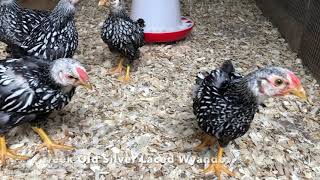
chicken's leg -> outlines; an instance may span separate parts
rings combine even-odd
[[[193,149],[196,151],[201,151],[206,148],[213,146],[215,143],[216,139],[211,136],[210,136],[206,134],[204,134],[201,138],[201,142],[198,146]]]
[[[110,74],[114,74],[121,73],[123,68],[123,59],[121,56],[119,59],[118,65],[116,67],[112,68],[111,72],[110,73]]]
[[[221,163],[221,159],[223,154],[223,148],[219,146],[218,149],[217,158],[217,162],[209,165],[204,171],[204,173],[214,172],[215,174],[218,178],[218,180],[221,180],[221,172],[224,172],[230,176],[234,176],[236,175]]]
[[[38,147],[38,149],[45,148],[43,147],[47,147],[48,151],[52,154],[54,154],[54,149],[68,150],[72,150],[75,149],[71,146],[63,145],[65,139],[57,140],[57,142],[55,142],[46,134],[42,128],[34,127],[31,128],[39,135],[43,142],[43,144]]]
[[[8,149],[6,145],[5,137],[4,136],[0,136],[0,166],[5,165],[6,159],[9,158],[21,160],[25,160],[29,159],[29,157],[16,154],[16,151],[19,149]]]
[[[122,82],[126,83],[130,81],[130,65],[127,65],[126,72],[125,76],[118,77],[120,78],[118,79]]]

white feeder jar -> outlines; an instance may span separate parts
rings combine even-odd
[[[166,42],[164,35],[166,33],[175,33],[179,32],[184,31],[185,36],[191,30],[193,26],[193,22],[187,18],[181,17],[180,8],[180,4],[179,0],[133,0],[132,3],[131,15],[132,19],[136,20],[140,18],[144,19],[145,23],[145,27],[144,29],[145,35],[149,40],[151,34],[154,36],[162,36],[162,42]],[[171,39],[174,40],[174,35],[171,34]],[[170,39],[167,40],[170,41]],[[181,32],[180,35],[181,37]]]

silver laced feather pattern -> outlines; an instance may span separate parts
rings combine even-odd
[[[8,2],[0,1],[0,40],[8,45],[7,52],[11,54],[11,45],[21,45],[22,43],[31,32],[36,27],[47,17],[49,16],[50,12],[48,11],[31,10],[23,8],[17,4],[16,0],[10,0],[6,1]]]
[[[74,93],[74,88],[67,92],[64,91],[51,77],[50,72],[51,64],[41,59],[26,57],[22,59],[9,59],[0,61],[0,135],[13,127],[25,122],[33,121],[40,117],[45,116],[51,112],[62,108],[67,105]]]
[[[127,58],[129,64],[139,57],[139,48],[144,45],[144,33],[143,29],[144,25],[144,19],[138,19],[137,21],[133,21],[127,14],[123,6],[123,4],[119,4],[119,7],[115,7],[111,12],[109,16],[105,21],[102,28],[101,35],[102,40],[107,44],[111,52],[117,52]]]
[[[220,146],[226,146],[231,141],[245,134],[248,130],[253,119],[258,107],[256,98],[255,97],[247,86],[245,78],[235,72],[233,66],[230,61],[226,61],[219,70],[217,69],[210,72],[199,73],[196,80],[196,86],[193,97],[193,102],[194,114],[196,115],[198,122],[200,128],[208,134],[214,136],[218,139]]]
[[[68,0],[61,0],[58,4],[48,17],[44,18],[40,24],[34,28],[21,44],[20,46],[18,45],[14,48],[12,48],[12,57],[17,58],[25,56],[35,56],[40,57],[44,59],[50,60],[54,60],[60,58],[69,58],[73,57],[78,45],[78,35],[74,19],[75,9],[74,5]]]

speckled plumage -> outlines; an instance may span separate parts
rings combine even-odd
[[[57,61],[49,62],[33,57],[25,57],[20,59],[7,59],[0,62],[0,134],[4,133],[13,127],[26,122],[33,122],[37,120],[43,120],[48,114],[54,110],[59,110],[68,104],[75,91],[75,88],[66,88],[56,83],[52,76],[51,70]]]
[[[245,134],[248,130],[256,112],[258,111],[258,106],[263,104],[265,99],[275,96],[284,95],[283,93],[277,94],[278,89],[274,85],[266,86],[265,83],[271,84],[270,83],[268,78],[276,76],[287,80],[285,88],[289,85],[292,77],[297,79],[295,87],[301,83],[292,72],[287,69],[279,67],[270,67],[257,70],[243,77],[235,72],[232,64],[230,61],[226,61],[221,68],[208,72],[198,74],[195,91],[193,97],[193,102],[194,114],[196,115],[200,128],[210,135],[215,136],[218,140],[219,144],[223,147],[227,146],[229,142]],[[302,88],[301,92],[305,93]]]
[[[74,20],[75,8],[73,3],[72,5],[72,0],[61,0],[56,7],[47,18],[44,18],[40,25],[36,26],[29,35],[22,43],[21,46],[16,47],[12,53],[13,57],[19,57],[27,55],[30,56],[38,56],[44,59],[53,60],[60,58],[72,58],[78,45],[78,35]]]
[[[0,0],[0,14],[1,12],[0,21],[0,40],[8,45],[7,51],[10,53],[12,44],[21,45],[25,38],[30,34],[33,29],[41,23],[43,19],[49,16],[50,12],[48,11],[31,10],[23,8],[17,4],[16,0]]]
[[[109,16],[105,21],[102,28],[101,33],[101,37],[103,41],[107,44],[111,52],[117,52],[126,57],[128,61],[127,63],[131,64],[133,61],[139,57],[139,48],[144,45],[144,34],[143,30],[144,24],[144,19],[139,19],[136,21],[134,21],[129,17],[124,8],[121,1],[118,6],[113,8]]]
[[[209,73],[199,74],[197,80],[197,84],[193,100],[194,113],[197,117],[198,123],[201,129],[205,131],[208,134],[216,137],[222,147],[226,146],[231,141],[243,135],[247,132],[258,108],[258,102],[255,96],[248,86],[247,77],[243,77],[235,72],[231,62],[227,61],[222,67],[222,68],[214,70]]]

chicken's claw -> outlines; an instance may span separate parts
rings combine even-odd
[[[124,83],[128,83],[130,80],[130,76],[121,76],[117,79],[120,81]]]
[[[129,82],[131,78],[130,77],[130,66],[128,65],[127,67],[125,76],[121,76],[117,79],[120,81],[124,83],[128,83]]]
[[[121,73],[123,68],[122,66],[119,66],[112,68],[110,72],[110,74],[114,74]]]
[[[223,148],[219,145],[218,149],[217,158],[217,162],[209,165],[204,171],[204,173],[207,173],[214,172],[215,174],[218,178],[218,180],[221,180],[221,172],[224,172],[230,176],[235,176],[235,174],[222,164],[221,161],[223,153]]]
[[[111,69],[111,70],[110,74],[114,74],[121,73],[123,69],[123,64],[122,66],[123,62],[123,58],[120,58],[117,66]]]
[[[37,151],[39,151],[41,149],[46,147],[51,154],[54,154],[54,149],[67,150],[74,150],[74,147],[66,145],[64,145],[65,140],[66,142],[67,137],[63,138],[59,140],[56,140],[56,142],[52,140],[51,139],[44,131],[43,129],[35,127],[32,127],[32,128],[40,137],[43,141],[43,145],[42,143],[39,147],[38,145]]]
[[[6,159],[9,158],[21,160],[26,160],[30,158],[27,156],[19,155],[15,153],[20,149],[22,148],[11,149],[7,148],[5,138],[1,136],[0,137],[0,166],[4,166],[6,162]]]
[[[235,176],[235,174],[222,164],[220,163],[212,163],[214,164],[210,164],[204,171],[204,173],[207,173],[214,172],[215,174],[218,178],[218,180],[221,180],[221,172],[224,172],[230,176]]]

